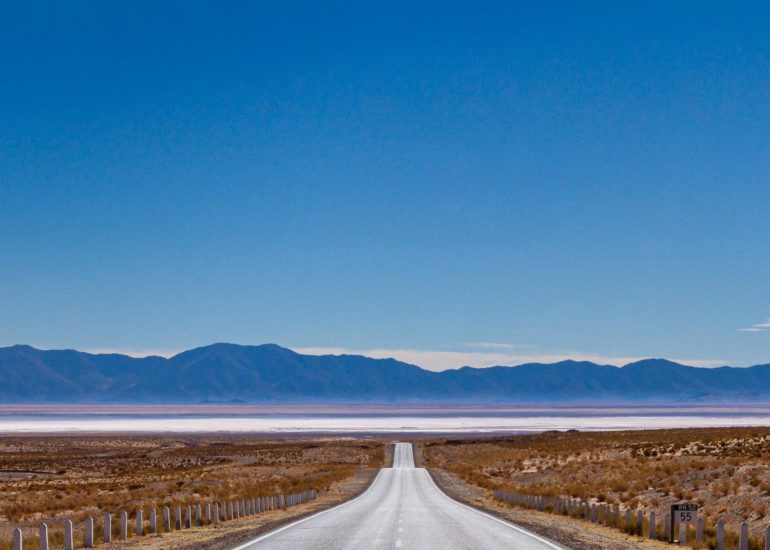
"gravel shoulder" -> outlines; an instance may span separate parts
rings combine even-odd
[[[448,495],[459,501],[511,522],[574,550],[610,550],[655,549],[672,548],[667,544],[635,537],[607,527],[589,523],[573,518],[513,507],[494,499],[489,492],[477,487],[471,486],[455,475],[440,469],[428,469],[436,484]]]

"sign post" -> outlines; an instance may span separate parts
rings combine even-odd
[[[698,518],[698,512],[699,506],[696,504],[685,503],[671,505],[671,517],[669,539],[670,543],[675,541],[675,524],[680,523],[678,524],[696,523]]]

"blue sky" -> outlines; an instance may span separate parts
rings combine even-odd
[[[637,357],[664,356],[707,365],[770,362],[770,235],[770,9],[764,3],[480,3],[426,2],[274,2],[38,2],[0,8],[0,343],[28,343],[49,348],[168,352],[218,341],[280,344],[313,352],[355,350],[404,358],[435,368],[576,357],[619,363]]]

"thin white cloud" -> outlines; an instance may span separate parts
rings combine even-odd
[[[481,352],[436,351],[428,350],[378,348],[374,349],[355,349],[339,347],[294,347],[293,350],[299,353],[313,355],[363,355],[375,358],[392,358],[419,366],[428,370],[440,371],[468,366],[481,368],[501,365],[508,366],[530,363],[554,363],[568,359],[620,366],[646,358],[633,356],[626,357],[606,356],[581,352],[526,354],[501,352],[497,351]],[[703,367],[712,367],[724,365],[725,361],[721,359],[671,359],[684,364]]]
[[[529,346],[511,344],[507,343],[487,342],[464,342],[463,346],[471,348],[483,349],[502,350],[510,350]]]
[[[766,322],[754,324],[749,327],[739,329],[739,331],[746,332],[759,332],[766,331],[770,330],[770,318]]]

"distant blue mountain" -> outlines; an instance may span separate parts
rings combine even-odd
[[[762,402],[770,400],[770,364],[741,368],[724,367],[712,369],[690,367],[663,359],[648,359],[620,367],[568,360],[552,364],[525,364],[513,367],[464,368],[436,373],[392,359],[375,359],[358,355],[324,356],[303,355],[273,344],[254,346],[216,344],[186,351],[168,359],[160,357],[135,358],[117,354],[93,354],[70,350],[45,351],[22,345],[0,348],[0,403],[193,403],[216,402],[400,402],[417,401],[446,402],[568,402],[675,401]]]

